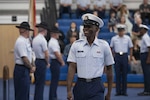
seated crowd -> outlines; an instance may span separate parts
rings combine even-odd
[[[108,0],[110,1],[104,0],[81,0],[83,1],[79,0],[60,0],[59,3],[59,18],[62,18],[62,15],[65,14],[69,14],[69,17],[72,18],[72,15],[75,14],[76,16],[76,18],[80,18],[83,14],[87,13],[91,13],[95,11],[97,11],[98,15],[98,17],[103,18],[101,19],[107,18],[106,9],[109,13],[108,15],[110,16],[111,13],[114,12],[117,18],[118,18],[123,15],[130,20],[133,20],[127,7],[124,3],[123,0]],[[142,20],[144,24],[150,24],[150,5],[148,1],[149,0],[143,0],[139,6],[139,8],[137,8],[137,10],[135,14],[141,15]],[[107,9],[106,7],[107,3],[109,3],[109,7]],[[75,6],[77,7],[73,7],[74,5],[74,1],[76,5]],[[128,21],[128,19],[126,23],[130,23]]]
[[[127,5],[124,4],[122,0],[111,0],[109,1],[110,5],[109,14],[107,18],[106,15],[106,0],[95,0],[91,2],[91,0],[78,0],[76,1],[77,7],[76,11],[75,9],[75,14],[77,19],[81,17],[83,14],[88,13],[92,13],[103,19],[108,20],[108,23],[105,24],[108,24],[104,26],[108,27],[106,29],[110,32],[117,33],[117,28],[115,27],[119,24],[122,24],[126,26],[125,33],[127,33],[127,35],[129,35],[133,42],[134,47],[133,50],[133,62],[130,63],[131,69],[130,67],[130,72],[133,73],[142,73],[140,64],[139,59],[140,59],[138,55],[140,54],[139,49],[140,48],[139,43],[140,39],[138,37],[139,34],[140,24],[144,24],[148,25],[150,24],[149,22],[150,18],[149,16],[150,8],[150,4],[148,4],[148,0],[143,0],[137,11],[136,10],[132,16],[127,6]],[[61,41],[60,44],[63,44],[61,52],[65,54],[63,55],[67,55],[69,51],[69,49],[72,43],[71,41],[75,39],[79,39],[80,31],[79,26],[77,26],[76,22],[73,21],[68,28],[68,30],[65,36],[62,29],[61,33],[63,37],[59,39],[63,41]],[[68,13],[70,18],[72,18],[72,14],[73,12],[71,8],[73,1],[71,0],[60,0],[60,4],[59,17],[61,19],[63,14]],[[92,2],[93,4],[93,9],[90,9],[90,6]],[[134,66],[138,66],[137,68]],[[57,24],[59,24],[58,22]],[[73,37],[75,38],[72,38]],[[64,43],[61,43],[62,42]]]

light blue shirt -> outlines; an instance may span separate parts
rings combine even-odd
[[[115,35],[117,36],[112,37],[110,45],[111,48],[113,48],[113,50],[117,53],[121,52],[126,53],[128,53],[128,49],[133,47],[133,44],[131,38],[129,36],[125,35],[122,37],[118,36],[120,35]]]
[[[104,68],[105,64],[106,66],[114,64],[114,60],[109,46],[107,42],[103,40],[95,38],[95,39],[92,45],[90,46],[87,41],[86,39],[81,39],[74,42],[71,47],[67,61],[69,62],[73,62],[77,64],[77,71],[78,77],[83,78],[92,78],[101,77],[103,73]]]
[[[140,52],[143,53],[148,52],[148,47],[150,47],[150,38],[148,34],[149,33],[145,33],[142,38],[141,43]]]
[[[72,4],[72,0],[60,0],[60,3],[63,4]]]
[[[45,56],[44,52],[48,50],[47,43],[47,42],[45,38],[42,34],[39,33],[33,40],[32,44],[33,48],[33,50],[35,53],[36,58],[45,59]]]
[[[86,7],[86,6],[91,4],[91,1],[89,0],[77,0],[77,4],[81,6],[82,7]]]
[[[56,59],[56,57],[54,53],[55,52],[61,53],[60,50],[60,46],[58,40],[52,37],[49,42],[48,44],[48,48],[51,60],[52,59]]]
[[[31,45],[29,39],[26,38],[22,36],[19,36],[17,40],[16,41],[14,49],[14,53],[15,61],[16,64],[22,64],[23,65],[24,64],[22,60],[22,57],[27,57],[30,62],[32,61],[32,52]]]
[[[123,0],[110,0],[110,3],[114,6],[118,6],[118,5],[123,3]]]
[[[94,0],[93,3],[94,1],[94,5],[96,5],[98,7],[104,7],[102,6],[106,5],[106,0]]]

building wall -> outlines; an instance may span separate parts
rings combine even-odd
[[[14,45],[16,40],[19,35],[18,29],[15,27],[17,25],[0,25],[0,78],[2,78],[3,74],[3,68],[6,64],[9,68],[10,75],[11,79],[13,75],[14,63],[14,54],[13,49],[14,51]]]

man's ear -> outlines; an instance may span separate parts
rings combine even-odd
[[[97,27],[96,28],[97,31],[95,31],[99,33],[100,29],[101,28]]]
[[[97,26],[96,30],[97,28],[96,35],[97,37],[98,35],[100,30]]]

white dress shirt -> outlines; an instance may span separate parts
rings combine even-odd
[[[36,58],[43,59],[45,59],[45,54],[44,53],[47,49],[48,51],[47,42],[45,38],[42,34],[39,33],[33,40],[32,44],[33,48],[33,50],[35,53]]]
[[[30,62],[32,61],[32,52],[31,45],[29,39],[22,36],[19,36],[17,40],[16,41],[14,49],[14,53],[15,61],[16,64],[22,64],[23,65],[24,64],[22,60],[22,57],[27,57]]]
[[[60,0],[60,3],[63,4],[72,4],[72,0]]]
[[[91,1],[89,0],[77,0],[77,5],[80,5],[82,7],[86,7],[86,6],[91,4]]]
[[[114,6],[118,6],[118,5],[123,3],[123,0],[110,0],[110,3]]]
[[[96,38],[91,46],[88,43],[86,39],[82,39],[78,40],[72,44],[67,61],[69,62],[73,62],[77,64],[77,73],[78,77],[83,78],[92,78],[101,77],[103,73],[104,68],[105,64],[106,66],[114,64],[114,60],[109,46],[107,42],[103,40],[98,39]]]
[[[60,46],[57,39],[53,38],[51,38],[48,44],[48,48],[51,60],[52,59],[56,59],[56,57],[54,53],[54,52],[58,52],[61,53],[60,50]]]
[[[106,0],[94,0],[93,4],[94,2],[94,6],[95,5],[98,7],[104,7],[102,6],[106,5]]]
[[[150,47],[150,38],[148,34],[149,33],[145,33],[142,38],[141,43],[140,52],[143,53],[148,52],[148,47]]]
[[[128,53],[128,49],[133,47],[133,44],[130,37],[126,35],[125,35],[122,37],[119,36],[119,35],[115,35],[117,36],[112,37],[110,45],[111,49],[112,47],[116,53],[123,52],[124,53]]]

